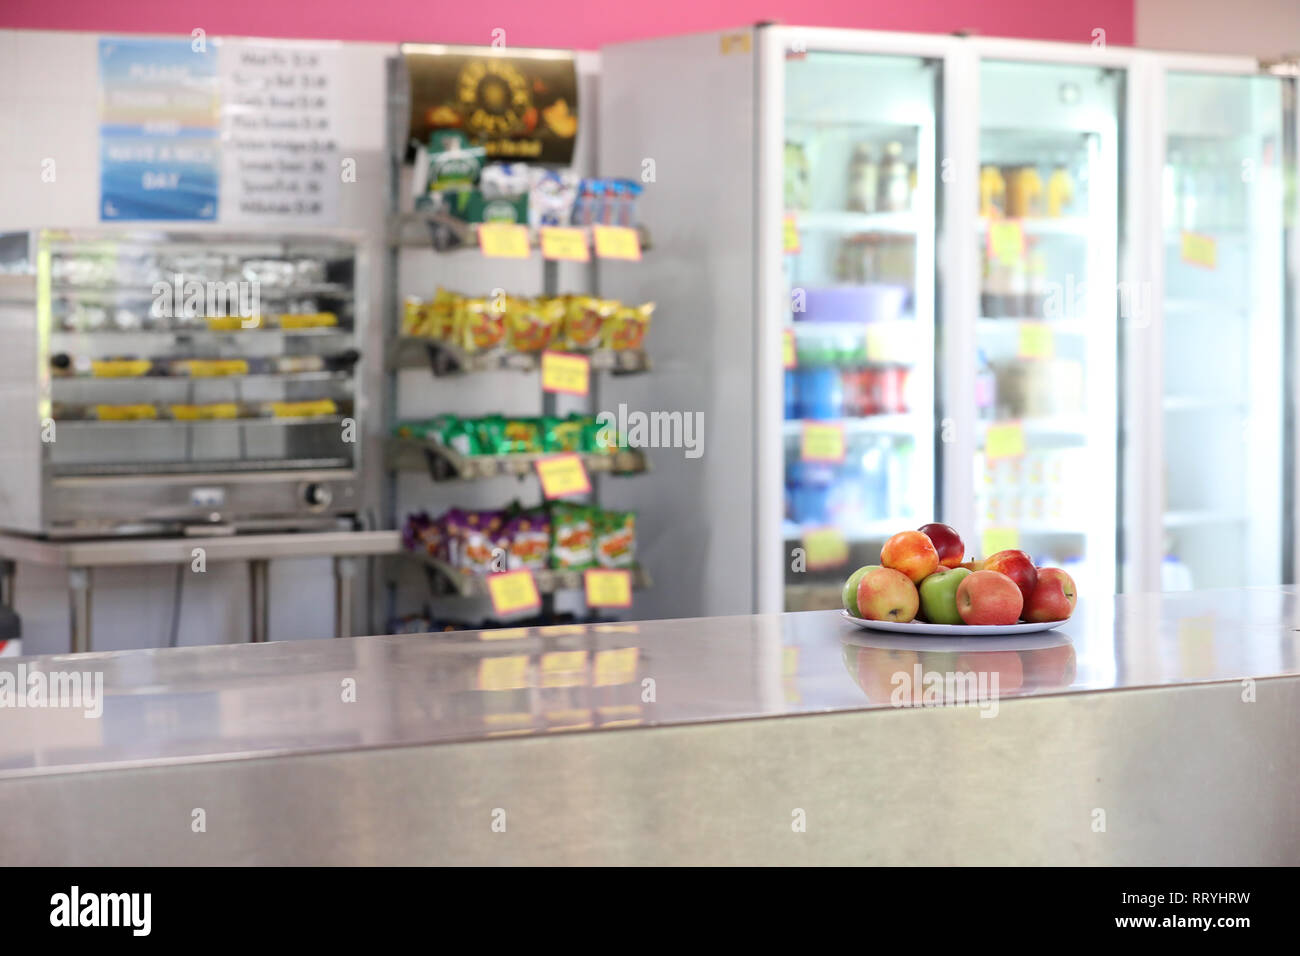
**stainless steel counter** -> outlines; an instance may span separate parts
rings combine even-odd
[[[1096,601],[1047,636],[936,643],[873,636],[830,612],[73,655],[4,661],[0,677],[76,671],[103,674],[102,716],[86,718],[78,707],[0,707],[0,863],[386,863],[687,862],[1298,863],[1300,855],[1300,603],[1294,589],[1253,589]],[[900,703],[910,680],[931,691]],[[976,699],[960,698],[967,673]]]

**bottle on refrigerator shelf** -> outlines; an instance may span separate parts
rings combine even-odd
[[[977,412],[977,417],[981,419],[993,419],[996,405],[996,376],[985,351],[981,349],[977,355],[977,370],[975,380],[975,405]]]
[[[1006,206],[1008,218],[1030,218],[1041,217],[1043,213],[1043,184],[1037,169],[1032,166],[1024,166],[1012,170],[1006,182]]]
[[[1032,249],[1028,255],[1028,294],[1022,314],[1028,317],[1041,318],[1045,317],[1047,294],[1048,296],[1046,258],[1042,250]]]
[[[1068,170],[1066,158],[1062,156],[1057,159],[1053,171],[1048,178],[1047,189],[1046,213],[1048,217],[1059,218],[1067,214],[1073,204],[1074,196],[1074,182]]]
[[[843,393],[839,370],[831,366],[822,366],[806,370],[798,384],[801,412],[801,417],[816,420],[827,420],[840,417],[843,412]]]
[[[877,166],[874,149],[867,143],[860,143],[855,148],[850,162],[848,200],[847,209],[867,213],[875,212],[877,207],[879,166]]]
[[[902,157],[903,145],[898,142],[890,142],[885,148],[885,156],[880,165],[878,186],[879,192],[878,209],[884,212],[905,212],[910,206],[909,168]]]
[[[1006,185],[1005,180],[999,168],[991,165],[986,165],[981,169],[980,178],[980,217],[987,219],[1002,218],[1006,213]]]
[[[799,406],[798,398],[796,369],[785,369],[784,374],[784,418],[788,420],[797,419]]]

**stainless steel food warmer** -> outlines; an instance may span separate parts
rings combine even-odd
[[[364,300],[356,283],[364,273],[356,237],[346,233],[238,234],[202,231],[66,231],[46,229],[0,236],[0,502],[0,529],[55,537],[235,530],[306,529],[337,526],[359,510],[362,495],[358,376]]]

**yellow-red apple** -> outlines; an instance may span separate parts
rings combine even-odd
[[[884,567],[871,567],[859,580],[857,594],[857,605],[860,617],[866,620],[908,622],[915,618],[919,605],[919,597],[916,587],[906,575],[897,570]]]
[[[939,567],[939,555],[929,537],[920,531],[905,531],[894,535],[885,542],[881,554],[881,563],[884,567],[901,572],[915,585],[934,572]]]
[[[1037,579],[1037,570],[1028,554],[1020,550],[1002,550],[984,559],[982,569],[1001,573],[1012,579],[1021,592],[1023,601],[1027,603],[1035,587]]]
[[[1067,620],[1071,615],[1077,602],[1077,592],[1072,578],[1060,568],[1038,568],[1035,588],[1025,600],[1023,615],[1026,621],[1037,623]]]
[[[934,522],[922,526],[919,531],[928,537],[936,549],[941,567],[951,568],[959,566],[963,561],[965,554],[965,546],[960,536],[954,528],[946,524]]]
[[[1023,598],[1016,583],[1005,574],[990,570],[974,571],[962,580],[957,591],[957,611],[966,625],[1006,626],[1017,623],[1023,606]]]

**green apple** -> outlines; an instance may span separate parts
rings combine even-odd
[[[919,587],[920,602],[923,613],[928,621],[935,624],[956,625],[964,623],[957,609],[956,593],[961,581],[972,573],[969,569],[957,567],[948,569],[942,568],[923,579]]]
[[[842,593],[842,603],[845,610],[853,617],[861,617],[857,601],[857,594],[859,582],[865,573],[879,566],[875,565],[861,567],[853,573],[845,583]]]

